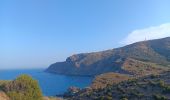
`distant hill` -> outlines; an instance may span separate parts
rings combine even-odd
[[[139,76],[148,75],[154,73],[159,73],[165,70],[170,67],[170,37],[167,37],[167,38],[152,40],[139,42],[132,44],[119,48],[103,51],[99,52],[87,53],[78,54],[67,58],[66,61],[62,62],[58,62],[51,65],[46,71],[47,72],[59,74],[70,75],[82,75],[93,76],[104,73],[110,72],[114,72]]]

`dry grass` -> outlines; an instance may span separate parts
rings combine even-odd
[[[153,74],[158,74],[168,70],[170,69],[168,67],[164,67],[156,64],[155,63],[145,62],[137,60],[136,60],[129,58],[128,58],[123,65],[122,69],[127,71],[134,75],[135,77],[139,77]]]
[[[94,89],[103,88],[107,86],[108,85],[114,84],[127,80],[131,78],[127,75],[126,74],[122,74],[110,72],[111,73],[107,73],[103,74],[97,76],[92,83],[91,87]]]

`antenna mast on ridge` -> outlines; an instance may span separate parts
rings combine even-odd
[[[145,41],[147,41],[146,37],[145,36]]]

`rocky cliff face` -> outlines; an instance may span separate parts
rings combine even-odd
[[[88,53],[77,54],[67,58],[66,61],[62,62],[58,62],[54,64],[53,64],[45,71],[47,72],[59,74],[70,75],[87,75],[92,76],[108,72],[114,72],[128,74],[132,74],[137,75],[137,74],[145,72],[149,70],[152,71],[153,68],[155,72],[156,71],[163,70],[169,67],[170,65],[170,37],[166,38],[139,42],[129,45],[123,47],[105,51],[100,52]],[[137,70],[140,69],[140,72],[136,73],[135,74],[135,70]]]

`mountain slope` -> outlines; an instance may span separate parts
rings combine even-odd
[[[95,76],[95,77],[91,85],[90,84],[90,88],[95,89],[100,89],[104,88],[109,85],[116,84],[126,80],[132,79],[133,78],[125,74],[122,74],[110,72],[109,73],[105,73],[100,75]]]
[[[106,87],[105,87],[102,89],[88,89],[90,88],[80,90],[80,91],[72,95],[65,95],[65,98],[69,100],[170,100],[170,72],[165,72],[159,75],[148,75],[150,76],[141,77],[136,79],[132,79],[118,83],[114,84],[111,84]]]
[[[150,74],[150,70],[154,69],[155,72],[160,72],[165,69],[165,67],[169,68],[170,64],[170,37],[165,38],[161,39],[146,41],[139,42],[129,45],[123,47],[105,51],[100,52],[88,53],[77,54],[67,58],[65,62],[58,62],[54,64],[53,64],[45,71],[52,73],[62,74],[67,75],[88,75],[92,76],[108,72],[115,72],[127,74],[137,75]],[[140,67],[141,68],[140,73],[137,68],[135,70],[135,67]],[[138,72],[135,71],[138,70]],[[148,71],[148,73],[145,72]],[[129,64],[130,66],[127,65]]]

